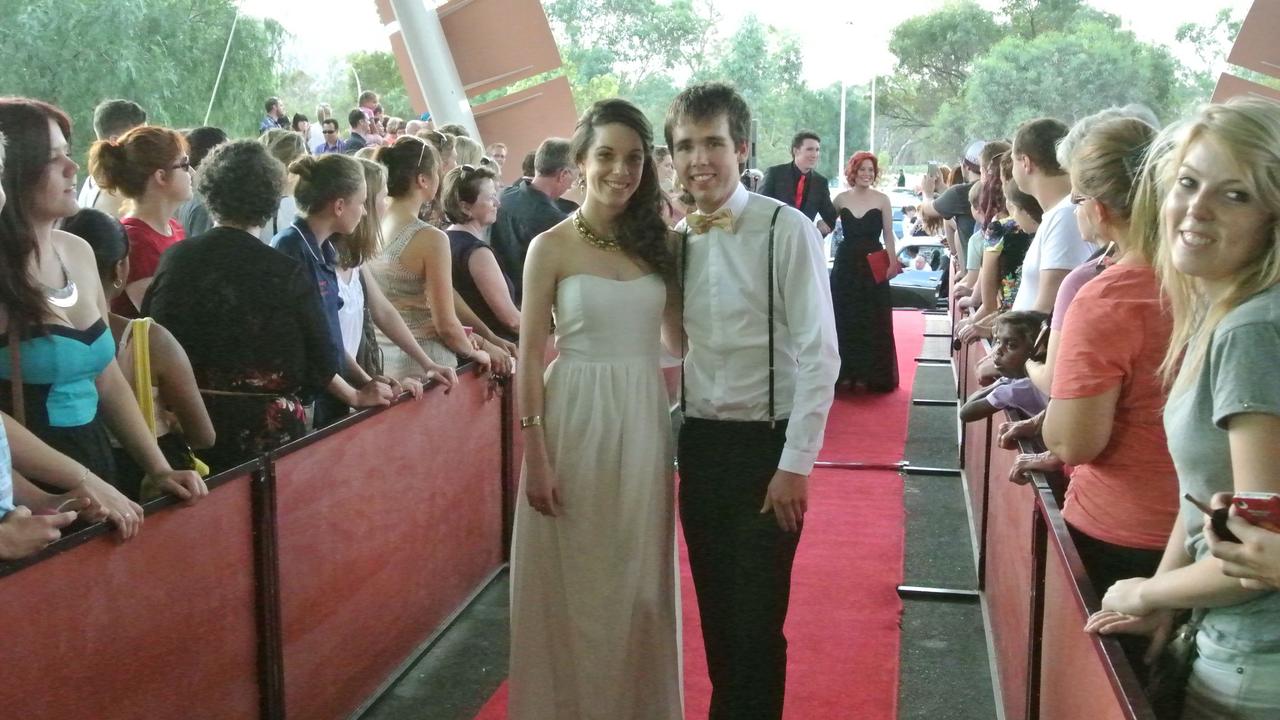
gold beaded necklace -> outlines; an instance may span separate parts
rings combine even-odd
[[[620,250],[621,247],[618,241],[613,236],[605,237],[601,237],[594,233],[586,223],[580,211],[573,214],[573,223],[576,230],[585,241],[591,245],[602,250],[611,252]]]

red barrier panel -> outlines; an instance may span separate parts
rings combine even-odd
[[[1033,551],[1033,522],[1036,498],[1032,486],[1009,483],[997,472],[1006,472],[1016,453],[993,446],[990,451],[991,461],[987,508],[984,588],[990,611],[991,632],[998,659],[999,674],[1006,720],[1022,720],[1027,717],[1028,692],[1030,688],[1028,644],[1032,629]]]
[[[487,379],[466,373],[449,395],[439,391],[358,420],[358,430],[335,427],[287,446],[275,457],[286,708],[291,719],[347,718],[502,564],[502,400],[486,399]]]
[[[1040,650],[1042,657],[1039,702],[1040,720],[1154,720],[1154,715],[1142,694],[1137,680],[1115,641],[1084,633],[1082,629],[1096,598],[1050,491],[1046,489],[1039,492],[1039,510],[1048,529],[1043,598],[1043,617]]]
[[[78,547],[70,547],[0,580],[0,603],[9,616],[0,650],[4,681],[0,685],[0,716],[28,720],[80,718],[99,720],[175,718],[220,720],[259,716],[257,636],[250,476],[245,472],[216,487],[197,506],[150,512],[140,535],[123,546],[99,526],[82,531],[94,537]],[[61,542],[74,545],[74,537]]]

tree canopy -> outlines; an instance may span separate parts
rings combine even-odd
[[[1046,114],[1070,121],[1110,105],[1141,101],[1163,119],[1172,119],[1208,95],[1240,22],[1225,10],[1207,24],[1183,24],[1176,37],[1200,59],[1186,67],[1165,48],[1138,40],[1116,17],[1079,0],[1004,0],[994,12],[972,0],[953,0],[930,13],[906,19],[892,31],[888,44],[897,61],[893,71],[878,79],[877,147],[891,164],[952,157],[970,138],[1008,136],[1021,120]],[[667,107],[678,90],[693,81],[726,80],[739,87],[759,123],[757,157],[762,166],[787,161],[792,134],[806,128],[824,138],[820,170],[829,175],[839,172],[840,84],[812,88],[804,82],[802,39],[749,16],[729,28],[715,12],[714,0],[543,0],[564,60],[564,68],[476,98],[484,101],[563,73],[571,83],[580,112],[597,99],[618,95],[632,100],[647,114],[659,138]],[[236,8],[231,0],[10,0],[5,23],[0,26],[0,94],[30,95],[54,101],[73,115],[80,149],[88,146],[92,108],[104,98],[126,97],[141,103],[156,123],[183,128],[202,124]],[[359,88],[378,91],[387,114],[410,118],[412,111],[393,56],[381,50],[352,53],[316,77],[288,64],[282,51],[287,35],[277,23],[241,16],[209,121],[240,137],[255,135],[265,97],[278,94],[290,110],[309,114],[318,101],[330,103],[339,119],[354,103]],[[847,153],[868,146],[869,104],[868,88],[850,86],[847,95]],[[823,42],[839,42],[839,32],[823,31]]]
[[[0,94],[34,96],[57,104],[71,115],[75,128],[75,144],[82,153],[92,141],[92,111],[98,102],[111,98],[128,98],[142,105],[152,122],[182,129],[202,125],[236,10],[231,0],[12,0],[0,30],[0,66],[6,69],[0,81]],[[235,135],[255,134],[265,98],[276,91],[284,32],[277,23],[243,16],[239,19],[227,64],[209,121]]]

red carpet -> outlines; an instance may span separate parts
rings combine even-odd
[[[786,629],[790,647],[785,720],[894,720],[897,716],[898,677],[901,604],[895,590],[902,577],[905,521],[900,477],[895,472],[818,469],[810,479],[810,509],[794,567],[791,604]],[[893,462],[903,459],[915,364],[923,345],[924,317],[917,311],[896,311],[894,316],[901,388],[885,395],[839,392],[830,417],[821,459],[831,461]],[[710,693],[696,604],[682,536],[680,545],[686,711],[687,720],[706,718]],[[508,688],[503,685],[476,716],[476,720],[505,720]]]
[[[902,460],[916,366],[915,360],[923,350],[925,318],[919,311],[894,311],[894,325],[900,382],[897,391],[883,394],[868,393],[864,391],[838,391],[829,418],[820,460],[836,462],[892,463]]]

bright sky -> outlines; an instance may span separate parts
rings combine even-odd
[[[735,29],[742,18],[751,12],[766,23],[791,32],[805,40],[805,77],[810,86],[826,86],[843,78],[852,83],[866,82],[875,74],[890,71],[894,59],[887,49],[890,30],[907,17],[927,13],[945,4],[943,0],[791,0],[712,0],[725,21],[726,33]],[[287,51],[315,74],[336,59],[358,50],[390,50],[390,45],[377,17],[374,0],[366,0],[367,11],[361,11],[361,2],[342,0],[238,0],[242,8],[250,15],[275,18],[294,36]],[[1232,7],[1242,18],[1253,0],[1089,0],[1091,5],[1121,17],[1127,27],[1144,40],[1175,46],[1174,32],[1182,22],[1209,22],[1220,7]],[[840,37],[857,32],[860,50],[851,57],[849,39]],[[978,0],[981,5],[994,9],[999,6],[999,0]],[[832,31],[846,21],[852,23],[843,31]]]

